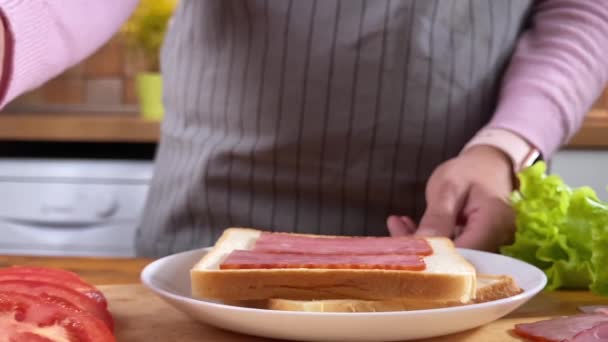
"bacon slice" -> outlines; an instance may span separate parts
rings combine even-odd
[[[372,269],[395,270],[424,270],[426,266],[422,257],[414,255],[376,255],[372,256],[358,255],[312,255],[262,252],[246,250],[234,250],[220,265],[220,269],[275,269],[298,268],[321,269]]]
[[[279,233],[268,233],[264,232],[256,241],[255,245],[252,250],[262,252],[299,254],[334,255],[389,255],[393,254],[410,255],[431,255],[433,252],[431,245],[424,239],[411,237],[333,237],[329,238],[302,236]]]
[[[515,327],[515,333],[520,336],[536,341],[550,342],[573,341],[575,337],[581,338],[586,337],[582,333],[608,323],[608,315],[600,314],[581,314],[573,316],[558,318],[531,323],[517,324]]]

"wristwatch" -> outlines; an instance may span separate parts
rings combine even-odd
[[[463,148],[463,152],[474,146],[484,145],[494,147],[505,153],[511,160],[514,172],[516,173],[534,164],[541,156],[540,151],[525,139],[519,135],[508,130],[492,128],[484,128],[477,133]]]

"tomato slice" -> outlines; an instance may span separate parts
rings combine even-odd
[[[107,301],[103,293],[93,286],[80,278],[74,273],[57,269],[37,267],[32,267],[15,266],[7,268],[0,269],[0,281],[11,280],[27,280],[44,282],[64,286],[79,292],[87,296],[92,299],[105,309],[107,306]]]
[[[86,312],[75,310],[57,303],[50,302],[40,297],[19,293],[0,291],[0,340],[14,342],[53,342],[57,341],[82,342],[116,342],[115,338],[104,323]]]
[[[112,332],[113,330],[113,322],[112,317],[109,312],[94,301],[81,293],[60,285],[28,280],[6,280],[0,282],[0,291],[4,291],[24,294],[28,295],[37,296],[56,303],[63,303],[64,306],[78,309],[87,312],[91,314],[105,323]]]
[[[73,272],[62,269],[48,267],[30,266],[23,266],[16,265],[0,269],[0,274],[7,273],[29,273],[44,274],[48,275],[62,278],[66,278],[85,282],[79,275]]]
[[[46,337],[41,337],[40,335],[33,333],[29,332],[25,332],[23,333],[17,333],[12,335],[10,342],[14,341],[23,342],[56,342]]]

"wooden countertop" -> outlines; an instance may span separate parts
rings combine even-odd
[[[569,143],[566,147],[573,149],[603,149],[608,148],[608,110],[594,109],[587,116],[580,130]]]
[[[9,141],[38,141],[87,142],[114,142],[153,143],[157,142],[160,134],[160,122],[143,119],[135,115],[113,114],[20,114],[0,113],[0,140]],[[565,148],[576,149],[601,149],[608,148],[608,110],[600,109],[593,109],[588,115],[581,129]]]
[[[160,130],[160,122],[147,120],[135,115],[115,114],[20,114],[0,113],[0,140],[11,141],[48,141],[77,142],[99,142],[154,143],[158,141]]]
[[[42,257],[20,256],[0,256],[0,267],[5,267],[13,265],[39,266],[60,268],[72,271],[78,274],[89,282],[96,285],[119,284],[139,284],[139,274],[144,267],[153,260],[148,259],[112,258],[96,258],[82,257],[78,258],[68,257]]]
[[[100,287],[108,299],[110,309],[116,322],[116,336],[119,341],[148,341],[152,340],[190,342],[205,340],[224,342],[242,341],[247,342],[268,341],[264,339],[240,335],[217,329],[207,325],[197,323],[183,313],[177,311],[150,291],[139,285],[139,274],[145,265],[152,261],[148,259],[76,258],[8,256],[0,256],[0,267],[17,264],[55,267],[64,268],[75,272]],[[426,341],[520,341],[509,333],[515,324],[535,321],[555,316],[576,314],[578,305],[608,305],[608,297],[598,297],[586,291],[559,291],[541,293],[516,311],[505,317],[482,327],[461,333],[429,340]]]

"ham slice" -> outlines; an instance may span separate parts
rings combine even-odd
[[[583,306],[579,307],[579,310],[586,313],[598,313],[607,314],[608,316],[608,305],[590,305],[588,306]]]
[[[597,325],[590,329],[583,331],[576,335],[569,341],[574,342],[589,342],[608,341],[608,322],[605,322]]]
[[[388,255],[392,254],[411,255],[431,255],[433,251],[431,246],[425,239],[409,237],[336,237],[328,238],[276,233],[268,233],[264,232],[256,241],[255,245],[251,250],[262,252],[277,253],[331,255]]]
[[[282,254],[245,250],[234,250],[220,265],[220,269],[273,269],[296,268],[327,269],[372,269],[395,270],[424,270],[426,266],[422,257],[415,255],[374,255],[370,256],[364,255],[314,255],[294,254],[280,253]]]
[[[600,314],[582,314],[573,316],[558,318],[531,323],[519,324],[515,325],[515,333],[520,336],[536,341],[550,342],[595,341],[608,341],[600,339],[587,339],[596,336],[601,336],[598,334],[605,334],[606,330],[605,324],[608,324],[608,315]]]

